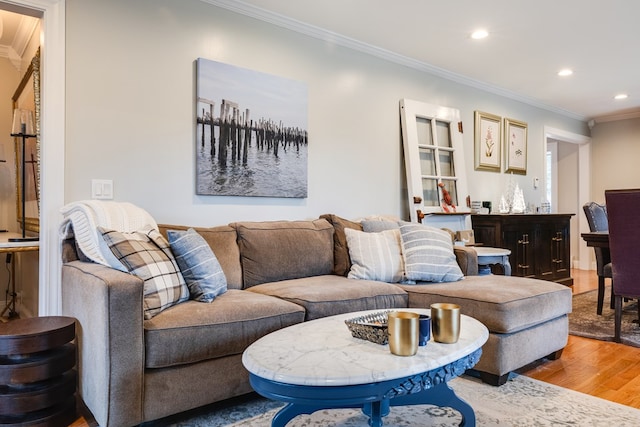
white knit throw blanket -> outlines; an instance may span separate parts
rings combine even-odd
[[[88,200],[70,203],[61,208],[61,212],[64,218],[59,231],[61,240],[75,236],[78,246],[87,257],[97,263],[123,270],[123,266],[113,255],[100,234],[98,227],[124,232],[131,232],[139,230],[146,226],[150,226],[157,230],[157,224],[151,215],[143,209],[126,202],[120,202],[93,200]]]

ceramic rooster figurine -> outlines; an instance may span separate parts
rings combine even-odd
[[[442,202],[441,206],[444,212],[450,213],[451,212],[456,212],[456,207],[453,203],[451,195],[449,193],[442,182],[438,183],[438,185],[440,187],[442,194]]]

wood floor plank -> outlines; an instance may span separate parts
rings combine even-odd
[[[569,336],[568,344],[559,360],[545,362],[529,369],[518,371],[523,375],[563,387],[636,408],[640,408],[640,348],[614,343],[573,336]],[[572,275],[574,279],[573,292],[575,294],[597,289],[597,276],[595,271],[572,270]]]

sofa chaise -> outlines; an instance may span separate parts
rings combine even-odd
[[[571,289],[555,283],[532,279],[489,275],[478,276],[477,258],[472,248],[455,247],[455,259],[465,278],[456,282],[407,284],[349,278],[350,260],[345,229],[362,230],[362,224],[331,215],[324,215],[317,220],[291,221],[240,222],[208,228],[194,228],[206,241],[218,260],[227,281],[227,290],[210,303],[188,300],[172,306],[149,318],[144,315],[144,285],[140,277],[87,260],[72,237],[63,242],[62,291],[62,313],[77,318],[79,393],[100,426],[131,426],[251,392],[247,373],[241,362],[242,351],[254,341],[275,330],[304,321],[353,311],[410,307],[428,307],[433,302],[451,302],[461,304],[462,312],[483,322],[491,332],[476,369],[485,381],[498,385],[505,382],[510,372],[544,357],[558,357],[568,340],[568,314],[571,310]],[[160,225],[160,231],[190,229],[185,226]]]

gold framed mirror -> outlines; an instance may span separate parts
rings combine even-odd
[[[38,49],[16,90],[12,98],[14,109],[25,109],[33,112],[35,117],[35,138],[26,138],[25,143],[25,162],[22,158],[22,138],[14,138],[16,182],[16,210],[18,223],[22,224],[23,213],[22,204],[22,192],[24,191],[25,197],[24,222],[26,231],[39,232],[40,194],[40,49]],[[24,190],[22,186],[22,168],[24,164],[25,170],[25,179]]]

